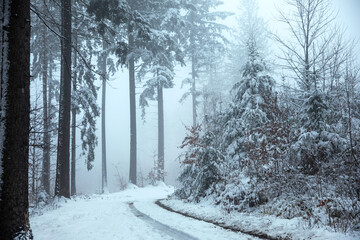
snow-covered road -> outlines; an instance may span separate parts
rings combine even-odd
[[[93,240],[97,239],[102,240],[111,240],[124,239],[129,240],[146,239],[153,240],[162,239],[166,240],[171,239],[182,239],[186,240],[195,239],[212,239],[216,240],[227,239],[235,239],[239,240],[246,239],[255,239],[247,235],[232,232],[215,226],[211,224],[189,218],[173,213],[161,208],[154,203],[157,199],[165,198],[173,192],[173,188],[162,185],[156,187],[134,188],[122,192],[104,195],[95,195],[88,197],[79,197],[72,200],[62,200],[57,203],[58,208],[45,211],[42,215],[32,216],[30,219],[35,240]]]
[[[133,203],[130,203],[129,206],[131,210],[134,214],[135,216],[140,218],[146,222],[147,223],[151,225],[156,229],[161,231],[172,237],[173,239],[182,240],[184,239],[189,240],[198,240],[198,239],[186,233],[170,227],[160,222],[155,220],[149,216],[141,212],[137,209],[134,207]]]

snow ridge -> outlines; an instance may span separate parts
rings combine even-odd
[[[161,204],[173,210],[178,213],[192,217],[196,219],[214,223],[218,223],[231,229],[238,229],[245,230],[244,233],[253,233],[257,235],[261,238],[270,239],[277,239],[282,240],[289,239],[298,240],[307,239],[330,240],[336,240],[340,239],[345,240],[358,240],[360,235],[357,233],[349,233],[335,232],[329,228],[317,227],[309,229],[303,226],[300,218],[289,219],[285,219],[269,215],[256,214],[256,213],[248,214],[250,213],[233,212],[229,213],[218,207],[213,205],[210,201],[203,201],[200,203],[196,203],[185,202],[181,200],[169,199],[167,200],[162,200]]]

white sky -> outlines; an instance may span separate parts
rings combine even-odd
[[[358,36],[360,35],[360,0],[331,0],[333,6],[335,10],[339,9],[338,20],[350,29],[355,31]],[[277,17],[276,6],[278,6],[281,10],[284,6],[284,0],[258,0],[259,6],[259,15],[263,17],[265,20],[269,21],[269,25],[276,28],[277,23],[276,22],[276,15]],[[241,0],[222,0],[225,2],[221,8],[226,10],[230,12],[234,12],[240,4]]]

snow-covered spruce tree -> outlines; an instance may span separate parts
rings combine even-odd
[[[181,148],[186,148],[185,153],[180,158],[182,171],[178,178],[181,184],[181,186],[176,190],[175,195],[181,199],[198,202],[203,198],[214,193],[217,185],[222,179],[222,168],[224,157],[222,153],[213,146],[214,136],[212,132],[208,131],[202,132],[200,124],[195,127],[187,128],[188,134],[183,141]]]
[[[247,131],[258,127],[262,124],[266,122],[269,113],[265,111],[268,106],[273,100],[272,90],[274,86],[274,80],[268,75],[269,71],[268,67],[263,60],[265,56],[265,49],[267,45],[267,36],[266,25],[263,19],[258,16],[258,9],[256,1],[241,1],[241,8],[242,12],[238,19],[239,25],[235,31],[236,35],[235,44],[233,52],[242,56],[242,59],[232,59],[232,67],[229,71],[233,77],[238,77],[232,90],[234,94],[233,98],[227,113],[223,114],[224,121],[226,124],[225,145],[231,145],[225,150],[235,161],[239,163],[241,158],[244,158],[245,148],[243,141]]]
[[[269,75],[269,71],[265,63],[262,59],[257,50],[255,41],[250,38],[247,44],[248,58],[246,63],[242,71],[242,78],[234,87],[235,94],[229,108],[223,115],[224,127],[223,142],[224,150],[227,154],[226,165],[226,183],[219,199],[226,206],[230,208],[242,208],[249,204],[250,206],[255,205],[254,201],[261,202],[265,202],[265,197],[258,194],[258,196],[248,196],[251,192],[250,187],[254,188],[259,179],[263,175],[269,161],[265,156],[266,161],[261,163],[261,159],[252,156],[251,151],[255,149],[260,148],[262,143],[267,142],[264,139],[265,135],[261,133],[261,129],[270,121],[274,118],[270,109],[273,107],[275,97],[273,92],[274,82],[273,78]]]
[[[291,156],[292,164],[298,167],[302,173],[313,175],[318,172],[322,162],[327,162],[329,159],[345,149],[346,141],[337,134],[334,128],[326,123],[326,119],[329,114],[328,107],[325,94],[320,90],[316,89],[309,94],[307,94],[303,105],[304,113],[301,119],[301,122],[303,127],[299,129],[300,134],[298,136],[295,143],[291,147],[292,152]]]
[[[242,169],[249,166],[246,162],[246,150],[244,143],[247,134],[251,131],[262,126],[269,119],[270,115],[266,108],[269,108],[274,95],[272,91],[274,84],[273,78],[268,74],[268,70],[266,65],[259,55],[253,41],[249,41],[248,46],[248,59],[242,71],[242,78],[234,87],[233,91],[235,91],[234,97],[229,109],[224,116],[226,130],[224,134],[225,138],[225,142],[228,146],[227,151],[232,160],[231,160],[233,167]],[[255,142],[258,140],[257,136],[247,136]]]

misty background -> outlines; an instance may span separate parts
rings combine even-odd
[[[127,183],[129,177],[130,141],[129,91],[128,69],[124,68],[109,76],[106,99],[106,126],[108,187],[110,192],[120,191],[120,178]],[[182,96],[188,89],[187,85],[181,88],[181,84],[184,79],[190,76],[191,68],[189,63],[184,67],[176,66],[174,82],[175,87],[164,90],[165,157],[165,169],[166,175],[165,180],[166,184],[177,185],[176,179],[180,171],[178,157],[181,152],[180,146],[186,131],[185,126],[190,126],[192,119],[191,98],[186,99],[183,103],[178,102]],[[141,109],[137,98],[137,169],[139,177],[146,178],[154,163],[157,158],[157,101],[150,101],[146,111],[145,122],[141,118]],[[101,193],[101,121],[98,117],[97,126],[98,145],[95,150],[94,168],[90,171],[86,170],[85,157],[80,156],[82,146],[78,146],[76,171],[77,177],[77,194]],[[333,9],[338,12],[336,22],[347,30],[348,39],[360,39],[360,0],[333,0]],[[284,26],[277,21],[278,9],[284,10],[285,0],[258,0],[259,8],[259,14],[267,23],[270,31],[283,37]],[[241,11],[239,7],[241,1],[233,0],[224,0],[224,4],[217,9],[235,14],[220,22],[231,28],[236,28],[238,24],[236,19]],[[271,60],[278,52],[278,47],[275,42],[270,39],[268,53]],[[143,83],[137,81],[137,97],[141,92]],[[32,88],[41,90],[41,83],[33,83]],[[280,75],[275,72],[274,78],[279,81]],[[80,144],[79,129],[76,142]],[[101,86],[101,81],[97,79],[96,86]],[[98,96],[98,103],[101,107],[101,97]],[[200,120],[202,115],[200,104],[199,109]],[[59,71],[53,77],[59,77]],[[52,164],[56,162],[53,155]],[[101,93],[101,87],[98,92]]]

